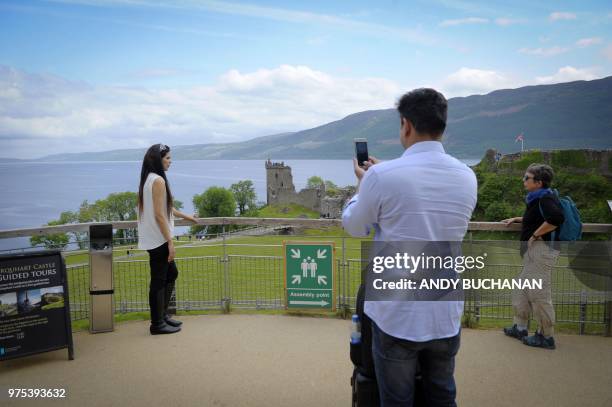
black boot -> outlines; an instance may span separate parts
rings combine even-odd
[[[174,291],[175,283],[174,282],[166,284],[164,303],[164,321],[169,325],[173,327],[180,327],[182,324],[182,322],[171,318],[168,312],[169,305],[173,291]]]
[[[170,334],[178,332],[182,329],[181,328],[168,325],[163,318],[165,310],[165,293],[163,289],[150,292],[151,321],[150,332],[152,335],[163,334]]]
[[[150,332],[152,335],[165,334],[170,334],[179,332],[182,329],[179,327],[170,326],[169,324],[165,323],[162,324],[157,326],[152,324],[150,327]]]

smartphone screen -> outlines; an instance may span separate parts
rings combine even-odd
[[[359,166],[363,166],[363,162],[368,160],[369,154],[368,156],[367,141],[364,139],[360,140],[355,140],[355,144],[356,156],[358,163]]]

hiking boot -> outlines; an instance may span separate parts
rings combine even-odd
[[[526,330],[519,330],[517,326],[517,324],[512,325],[514,326],[502,328],[505,335],[516,338],[517,339],[522,340],[523,338],[528,336],[528,331]]]
[[[150,332],[152,335],[165,334],[171,334],[179,332],[182,329],[179,327],[174,327],[169,325],[165,323],[163,323],[159,325],[151,325],[150,328]]]
[[[556,349],[554,338],[552,337],[548,338],[544,337],[541,333],[537,332],[533,336],[529,336],[522,338],[522,342],[526,345],[534,347],[539,347],[547,349]]]

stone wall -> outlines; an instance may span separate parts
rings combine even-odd
[[[321,216],[325,218],[340,218],[342,213],[343,206],[345,201],[343,198],[335,197],[323,197],[321,204]]]

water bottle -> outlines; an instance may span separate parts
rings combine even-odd
[[[353,314],[352,317],[352,322],[351,337],[350,342],[351,340],[351,344],[359,344],[361,341],[361,330],[359,317],[357,314]]]

